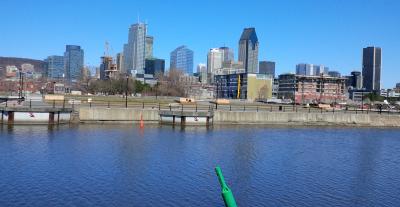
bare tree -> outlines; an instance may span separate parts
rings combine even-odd
[[[267,99],[268,87],[266,84],[260,88],[258,92],[259,96],[259,98],[258,96],[259,100],[262,100]]]
[[[164,76],[157,74],[157,77],[159,82],[159,86],[157,86],[158,93],[161,95],[168,96],[184,96],[185,92],[184,88],[185,86],[181,78],[183,75],[182,71],[174,69],[170,69],[166,75]]]

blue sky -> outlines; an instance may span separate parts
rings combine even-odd
[[[400,82],[399,62],[400,58],[400,0],[279,0],[274,1],[260,0],[256,1],[200,0],[196,1],[184,0],[148,0],[136,1],[98,0],[94,1],[84,0],[53,1],[45,0],[1,0],[0,25],[0,56],[11,56],[43,59],[49,55],[57,54],[62,55],[66,44],[77,44],[82,46],[85,51],[85,65],[99,65],[100,57],[104,52],[104,42],[109,41],[113,53],[121,52],[123,44],[127,41],[128,29],[131,24],[137,22],[138,16],[148,23],[148,34],[154,36],[154,56],[161,58],[165,58],[169,67],[169,52],[183,44],[195,51],[194,63],[206,62],[206,55],[209,48],[223,46],[233,47],[236,60],[238,40],[244,27],[255,27],[260,43],[260,60],[271,60],[277,62],[277,73],[293,72],[297,63],[305,62],[325,65],[344,74],[356,69],[361,70],[362,48],[368,46],[381,46],[383,51],[383,87],[393,87],[396,82]]]

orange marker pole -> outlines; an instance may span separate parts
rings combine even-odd
[[[140,128],[144,128],[144,123],[142,114],[141,112],[140,121]]]

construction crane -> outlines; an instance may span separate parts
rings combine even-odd
[[[107,57],[109,56],[109,42],[107,41],[105,41],[105,47],[104,56]]]

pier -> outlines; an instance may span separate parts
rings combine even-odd
[[[161,110],[159,111],[160,119],[160,123],[162,124],[183,125],[205,125],[207,126],[212,125],[213,121],[213,117],[214,115],[213,111],[177,111]]]
[[[71,119],[71,113],[74,111],[70,108],[57,108],[43,107],[39,108],[21,107],[0,107],[1,115],[1,124],[51,124],[49,125],[58,124],[69,123]]]

